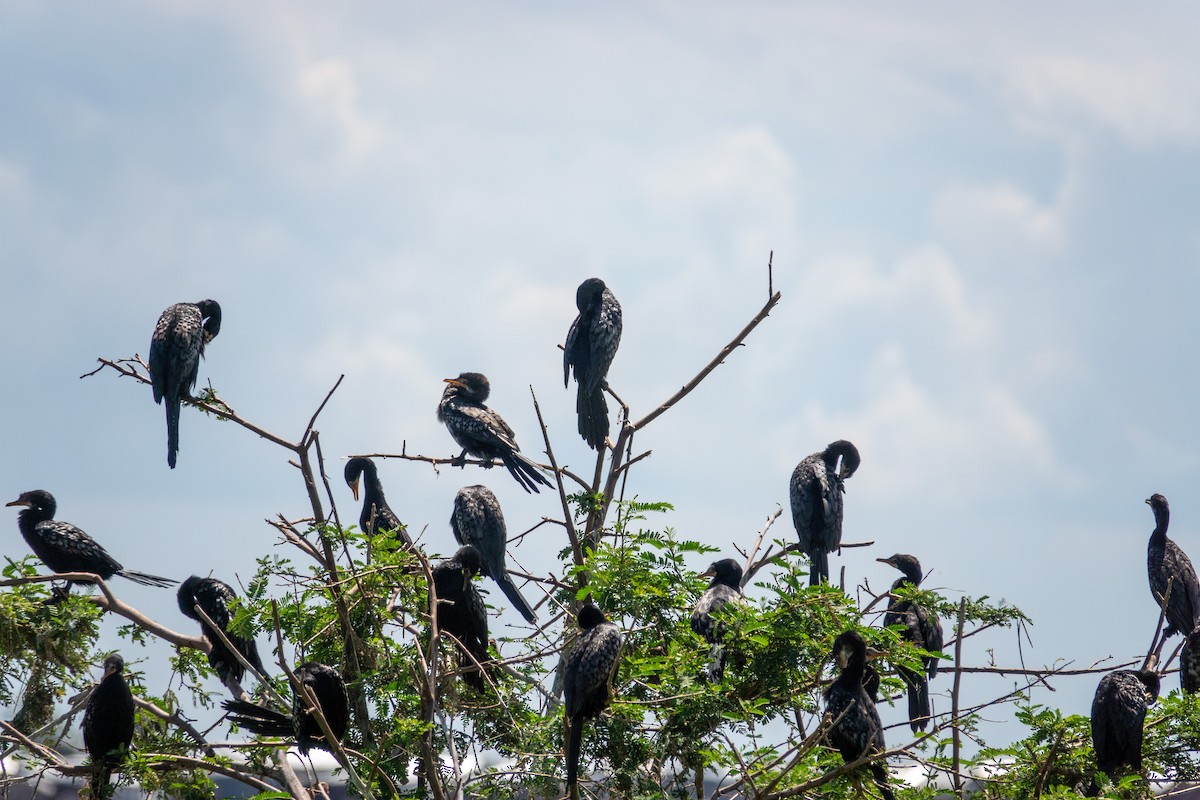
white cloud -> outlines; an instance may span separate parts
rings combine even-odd
[[[315,118],[326,120],[339,134],[341,155],[352,160],[360,159],[369,154],[380,139],[380,130],[364,117],[359,105],[360,93],[353,67],[346,60],[335,58],[323,58],[299,65],[297,76],[297,88],[309,111]]]
[[[1011,183],[1000,182],[986,185],[955,183],[945,187],[934,202],[933,215],[939,236],[972,254],[1010,260],[1032,255],[1052,254],[1060,249],[1066,237],[1063,222],[1057,209],[1040,204],[1029,194]]]

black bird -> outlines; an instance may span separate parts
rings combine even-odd
[[[1192,693],[1200,690],[1200,629],[1192,631],[1186,638],[1180,653],[1180,668],[1181,687],[1185,692]]]
[[[690,624],[693,631],[704,638],[711,645],[708,675],[710,680],[717,681],[721,679],[725,662],[725,654],[722,642],[725,626],[712,616],[729,603],[740,603],[744,597],[740,588],[744,570],[737,561],[730,557],[712,563],[699,577],[711,577],[712,581],[695,605],[690,618]]]
[[[888,609],[884,618],[884,626],[901,626],[900,636],[922,650],[940,652],[943,646],[943,629],[935,611],[908,600],[902,600],[893,595],[889,599]],[[937,675],[939,660],[935,657],[924,657],[924,673],[897,666],[897,672],[907,687],[910,725],[914,733],[926,729],[931,715],[928,681]],[[892,592],[904,585],[919,586],[923,577],[921,566],[917,558],[907,554],[896,554],[888,558],[876,559],[901,571],[904,575],[892,584]]]
[[[616,625],[608,621],[602,611],[592,603],[582,605],[577,618],[581,633],[566,659],[563,679],[565,711],[569,734],[567,753],[567,788],[572,799],[578,796],[577,784],[583,725],[589,719],[597,717],[610,703],[624,637]]]
[[[360,477],[365,475],[363,499],[363,504],[359,519],[359,529],[369,535],[373,535],[378,531],[390,531],[407,546],[412,546],[413,542],[407,532],[406,527],[391,509],[386,500],[375,463],[369,458],[357,457],[349,460],[344,470],[344,477],[347,484],[351,489],[355,500],[359,500],[359,485]]]
[[[486,486],[474,485],[461,488],[456,495],[450,523],[456,541],[461,545],[474,545],[481,557],[481,573],[495,581],[513,605],[530,624],[536,622],[536,614],[523,597],[509,576],[506,569],[506,554],[507,534],[503,514],[497,498]]]
[[[123,676],[124,662],[120,654],[108,655],[104,663],[104,675],[89,697],[82,721],[83,740],[92,763],[98,770],[91,779],[91,797],[99,799],[111,795],[110,782],[111,772],[124,762],[132,742],[134,731],[135,706],[132,694]]]
[[[205,346],[218,335],[221,325],[221,308],[216,301],[209,299],[193,303],[180,303],[170,306],[160,315],[152,337],[148,361],[154,400],[160,405],[165,397],[168,438],[168,465],[175,468],[179,442],[178,432],[181,398],[190,397],[198,378],[199,363],[204,354]]]
[[[846,631],[838,636],[834,643],[833,654],[841,670],[840,674],[825,691],[826,713],[834,722],[828,733],[828,740],[840,753],[847,764],[864,756],[884,752],[886,748],[881,720],[875,705],[864,686],[864,676],[867,664],[867,647],[860,634],[854,631]],[[885,800],[894,800],[894,795],[888,784],[887,768],[883,761],[874,761],[869,765],[875,782]]]
[[[1189,558],[1174,541],[1167,537],[1170,513],[1167,499],[1162,494],[1154,494],[1144,502],[1150,505],[1155,517],[1156,525],[1148,541],[1147,560],[1150,589],[1155,600],[1161,607],[1169,589],[1170,593],[1165,612],[1167,624],[1163,637],[1169,637],[1177,633],[1190,634],[1197,626],[1197,615],[1200,611],[1200,582]]]
[[[254,639],[237,636],[228,630],[231,619],[229,607],[237,595],[229,585],[215,578],[203,578],[192,575],[181,584],[177,593],[178,606],[184,615],[201,623],[202,630],[211,647],[208,657],[209,664],[217,673],[222,683],[228,684],[230,677],[240,685],[245,673],[245,667],[223,642],[220,637],[201,617],[194,608],[198,605],[226,637],[236,650],[261,674],[266,675]]]
[[[473,576],[482,572],[483,562],[479,551],[474,545],[466,544],[451,557],[444,560],[432,568],[433,584],[437,597],[437,623],[442,632],[452,634],[460,645],[459,667],[464,681],[477,690],[483,691],[487,683],[475,663],[484,664],[488,661],[488,625],[485,605],[472,581]]]
[[[454,439],[464,450],[452,463],[463,467],[467,453],[483,460],[485,468],[490,468],[494,459],[500,459],[515,479],[529,492],[540,492],[536,484],[552,485],[542,474],[538,465],[520,453],[513,431],[500,415],[484,404],[490,393],[490,384],[485,375],[466,371],[455,378],[444,379],[447,386],[438,405],[437,418],[444,423]]]
[[[1100,680],[1092,705],[1091,722],[1093,743],[1098,769],[1112,780],[1117,780],[1119,774],[1125,771],[1140,772],[1142,763],[1142,746],[1144,721],[1148,705],[1156,701],[1160,690],[1160,678],[1153,670],[1145,669],[1140,671],[1121,670],[1110,673]],[[1100,788],[1094,777],[1086,796],[1096,796]]]
[[[801,549],[811,559],[810,586],[829,579],[828,554],[840,547],[842,531],[844,481],[854,474],[860,463],[859,452],[850,441],[839,440],[828,445],[824,451],[807,456],[795,467],[790,482],[790,502],[793,520],[799,539]]]
[[[223,702],[223,707],[230,712],[229,720],[240,727],[260,735],[294,738],[301,753],[306,755],[312,747],[331,751],[317,720],[309,711],[310,704],[307,698],[297,693],[293,686],[293,708],[290,716],[277,711],[242,700],[228,700]],[[331,731],[339,742],[344,738],[349,722],[349,704],[343,679],[335,668],[315,662],[306,662],[296,668],[295,673],[301,684],[311,692]]]
[[[29,546],[48,568],[55,573],[82,572],[93,573],[108,581],[115,574],[140,584],[159,587],[173,586],[177,581],[132,570],[126,569],[84,531],[71,524],[53,519],[57,507],[55,498],[45,490],[26,491],[5,506],[22,506],[27,508],[19,513],[18,526]],[[69,593],[72,585],[79,581],[68,581],[65,591]]]
[[[576,405],[579,433],[592,449],[599,450],[604,447],[609,431],[608,408],[603,394],[607,373],[618,348],[622,331],[622,311],[620,305],[602,279],[590,278],[577,287],[576,304],[579,313],[569,329],[564,350],[564,386],[569,385],[569,374],[572,367],[578,384]]]

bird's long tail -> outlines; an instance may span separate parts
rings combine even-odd
[[[718,682],[722,679],[726,661],[726,654],[724,645],[720,642],[715,642],[710,649],[710,659],[707,671],[707,677],[710,682]]]
[[[870,768],[875,782],[884,800],[895,800],[895,796],[888,783],[888,772],[885,762],[881,761],[875,761],[870,764]]]
[[[814,586],[818,585],[822,582],[828,582],[829,576],[829,567],[828,554],[825,550],[814,549],[808,553],[811,562],[809,586]]]
[[[899,669],[898,673],[907,686],[908,702],[908,710],[911,729],[915,732],[926,730],[931,712],[928,683],[926,676],[921,672]]]
[[[484,692],[488,684],[481,667],[489,660],[486,651],[478,653],[478,648],[474,648],[470,651],[464,647],[459,656],[459,666],[463,681],[478,692]],[[481,666],[477,667],[474,662],[478,662]]]
[[[242,700],[226,700],[221,705],[230,713],[228,719],[242,728],[261,735],[285,737],[295,736],[295,729],[291,717],[277,711]]]
[[[165,405],[167,429],[167,445],[168,451],[167,460],[170,468],[175,469],[179,444],[179,431],[180,409],[181,405],[179,396],[173,392],[167,395]]]
[[[163,588],[173,586],[179,583],[178,581],[133,570],[123,569],[114,574],[119,575],[138,584]]]
[[[510,473],[527,492],[541,493],[536,484],[541,484],[549,487],[553,485],[542,473],[538,465],[517,451],[503,455],[503,462]]]
[[[92,777],[90,783],[91,789],[91,797],[95,800],[102,800],[112,795],[112,789],[110,785],[111,768],[107,763],[107,758],[101,766]]]
[[[569,732],[567,755],[567,790],[570,797],[574,799],[578,797],[577,780],[582,738],[582,730],[585,720],[568,720]]]
[[[578,387],[577,396],[578,431],[589,447],[598,451],[604,447],[608,436],[610,422],[602,385],[589,392],[587,385],[581,382]]]
[[[530,624],[535,623],[537,618],[533,610],[521,594],[507,573],[495,577],[495,581],[512,604]]]

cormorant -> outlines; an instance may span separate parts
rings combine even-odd
[[[581,632],[566,659],[563,678],[565,711],[569,734],[567,753],[567,793],[573,798],[578,796],[577,784],[583,725],[589,719],[597,717],[610,703],[624,637],[617,626],[609,621],[598,607],[589,602],[580,608],[577,619]]]
[[[331,752],[318,723],[310,712],[307,698],[297,693],[293,686],[293,705],[291,716],[242,700],[225,700],[222,705],[230,713],[229,720],[240,727],[260,735],[295,738],[299,751],[306,755],[313,746]],[[335,668],[315,662],[306,662],[296,668],[295,673],[301,684],[311,691],[332,732],[339,742],[343,739],[349,723],[348,699],[343,679]]]
[[[744,597],[740,588],[744,570],[735,559],[727,558],[712,563],[699,577],[712,577],[711,583],[698,600],[691,614],[690,624],[693,631],[704,638],[711,646],[711,659],[708,669],[709,680],[717,681],[721,679],[725,662],[725,653],[722,643],[725,626],[713,618],[713,614],[729,603],[740,603]]]
[[[485,664],[488,660],[488,625],[485,605],[472,581],[473,576],[482,572],[483,564],[479,549],[467,543],[451,557],[444,560],[432,568],[433,583],[437,596],[437,621],[440,631],[454,635],[460,646],[459,667],[464,681],[478,691],[484,690],[486,682],[480,670],[473,663]]]
[[[1148,541],[1147,560],[1150,589],[1156,602],[1161,606],[1170,586],[1170,594],[1165,613],[1167,624],[1163,637],[1169,637],[1177,633],[1188,634],[1196,628],[1197,616],[1200,611],[1200,582],[1189,558],[1167,534],[1170,513],[1167,499],[1162,494],[1155,494],[1145,501],[1153,509],[1156,525]]]
[[[223,633],[238,652],[262,674],[266,672],[260,659],[255,642],[252,638],[243,638],[229,631],[230,616],[229,605],[236,598],[236,594],[228,584],[211,577],[203,578],[193,575],[182,583],[177,593],[178,605],[184,615],[201,623],[202,630],[211,647],[208,657],[209,664],[217,673],[222,683],[227,685],[230,677],[240,685],[245,673],[245,667],[194,609],[198,605]]]
[[[875,705],[864,686],[864,676],[867,658],[867,649],[864,639],[855,631],[846,631],[838,636],[834,643],[833,654],[841,670],[840,674],[825,691],[826,713],[834,722],[828,733],[828,740],[841,754],[847,764],[864,756],[884,752],[886,748],[882,724]],[[876,784],[885,800],[894,800],[894,795],[888,784],[888,775],[885,762],[876,760],[869,765]]]
[[[884,626],[901,626],[900,636],[921,649],[939,653],[943,646],[943,629],[936,612],[907,600],[901,600],[894,596],[889,597],[888,609],[884,618]],[[910,725],[914,733],[925,730],[931,717],[928,683],[938,672],[939,660],[935,657],[924,657],[924,673],[897,666],[897,672],[907,687]],[[888,558],[876,559],[901,571],[904,575],[892,584],[892,592],[904,585],[920,586],[923,576],[921,566],[917,558],[907,554],[896,554]]]
[[[148,364],[154,399],[159,405],[166,398],[166,412],[168,436],[168,463],[171,469],[175,468],[179,442],[178,430],[181,398],[189,397],[197,381],[199,364],[207,344],[218,335],[221,325],[221,308],[216,301],[209,299],[193,303],[178,303],[167,308],[158,319],[150,344]]]
[[[134,731],[135,706],[132,694],[123,676],[124,662],[120,654],[108,655],[104,663],[104,675],[89,697],[82,721],[83,740],[92,763],[98,770],[91,779],[91,796],[96,799],[111,795],[110,782],[111,772],[124,762],[132,742]]]
[[[515,479],[529,492],[539,492],[537,484],[552,485],[542,474],[538,465],[520,453],[513,431],[500,415],[484,404],[490,393],[490,384],[485,375],[466,371],[455,378],[444,379],[447,386],[438,405],[437,418],[444,423],[454,439],[464,450],[453,462],[457,466],[463,466],[467,453],[483,460],[485,468],[490,468],[494,459],[500,459]]]
[[[790,482],[790,502],[793,520],[799,539],[801,549],[811,559],[810,586],[829,579],[828,554],[840,547],[842,531],[844,481],[854,474],[860,463],[859,452],[850,441],[839,440],[827,446],[824,451],[807,456],[795,467]]]
[[[1156,701],[1159,693],[1160,679],[1156,671],[1145,669],[1140,671],[1121,670],[1110,673],[1100,680],[1092,705],[1091,722],[1093,743],[1098,768],[1112,780],[1116,780],[1122,771],[1141,772],[1143,728],[1148,705]],[[1099,785],[1094,777],[1086,796],[1095,796],[1099,791]]]
[[[509,576],[506,569],[506,553],[507,535],[503,513],[496,497],[486,486],[474,485],[461,488],[456,495],[450,523],[456,541],[461,545],[474,545],[481,557],[481,573],[495,581],[513,605],[530,624],[536,622],[536,614],[523,597]]]
[[[363,504],[359,519],[359,530],[369,535],[373,535],[378,531],[390,531],[406,545],[411,547],[413,543],[404,525],[390,508],[386,500],[375,463],[369,458],[357,457],[349,460],[344,470],[344,477],[347,484],[351,489],[355,500],[359,500],[359,480],[365,473]]]
[[[140,584],[159,587],[174,585],[177,581],[124,568],[84,531],[71,524],[53,519],[56,509],[56,499],[46,490],[25,491],[15,500],[5,505],[26,507],[19,515],[18,526],[29,546],[48,568],[55,573],[82,572],[94,573],[107,581],[116,574]],[[65,591],[69,593],[72,585],[79,581],[68,581]]]
[[[1185,692],[1192,693],[1200,690],[1200,629],[1192,631],[1186,638],[1180,653],[1180,670],[1181,687]]]
[[[576,405],[579,433],[592,449],[599,450],[605,445],[609,430],[608,408],[603,394],[607,373],[618,348],[622,331],[622,308],[602,279],[590,278],[577,287],[576,304],[579,313],[569,329],[564,350],[564,386],[569,385],[569,374],[572,367],[578,384]]]

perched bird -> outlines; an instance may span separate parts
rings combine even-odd
[[[840,547],[842,532],[844,481],[854,474],[860,463],[859,452],[850,441],[839,440],[827,446],[824,451],[806,456],[796,467],[790,479],[790,502],[793,520],[799,539],[801,549],[811,559],[810,586],[829,579],[828,554]]]
[[[1113,671],[1100,680],[1092,705],[1091,722],[1093,743],[1098,769],[1114,781],[1125,771],[1141,772],[1143,728],[1148,705],[1156,701],[1160,690],[1160,678],[1154,670],[1144,669],[1139,671],[1127,670]],[[1100,788],[1094,777],[1086,796],[1096,796]]]
[[[509,576],[506,569],[506,554],[507,534],[503,514],[497,498],[486,486],[474,485],[461,488],[456,495],[450,523],[456,541],[461,545],[473,545],[479,552],[481,559],[481,573],[495,581],[513,605],[530,624],[536,622],[536,614],[523,597]]]
[[[581,607],[577,618],[581,633],[566,659],[563,679],[565,712],[569,733],[567,753],[567,788],[572,799],[578,796],[577,784],[583,725],[589,719],[597,717],[609,705],[624,638],[616,625],[608,621],[602,611],[590,602]]]
[[[828,740],[840,753],[847,764],[867,755],[881,753],[886,750],[882,724],[876,707],[864,686],[864,676],[867,664],[867,647],[860,634],[854,631],[846,631],[838,636],[834,643],[833,653],[841,673],[825,691],[826,713],[834,722],[828,733]],[[874,761],[869,765],[875,782],[885,800],[894,800],[894,795],[888,784],[888,774],[885,761]]]
[[[592,449],[599,450],[605,445],[609,430],[608,408],[603,394],[607,373],[618,348],[622,331],[622,311],[620,305],[602,279],[590,278],[577,287],[576,304],[579,313],[569,329],[564,350],[564,386],[569,385],[569,376],[572,366],[578,384],[576,406],[579,433]]]
[[[237,651],[261,674],[266,674],[253,639],[241,637],[228,631],[231,618],[229,608],[231,601],[236,600],[236,594],[229,585],[215,578],[203,578],[192,575],[181,584],[177,593],[178,606],[184,615],[200,623],[204,635],[211,645],[208,657],[209,664],[217,673],[222,683],[227,684],[231,678],[240,685],[245,673],[245,667],[211,627],[196,611],[197,605],[221,631]]]
[[[306,755],[312,747],[331,751],[317,720],[309,711],[310,703],[306,697],[296,692],[293,686],[293,705],[291,716],[242,700],[225,700],[222,705],[230,713],[229,720],[240,727],[260,735],[294,738],[301,753]],[[313,696],[332,733],[339,742],[343,739],[349,723],[349,703],[343,679],[335,668],[315,662],[306,662],[296,668],[295,673],[299,681]]]
[[[363,504],[359,519],[359,529],[369,535],[373,535],[378,531],[390,531],[406,545],[411,547],[413,543],[407,532],[406,527],[398,518],[387,503],[375,463],[369,458],[357,457],[349,460],[344,470],[344,477],[347,484],[351,489],[355,500],[359,500],[359,487],[360,477],[365,475],[363,499]]]
[[[725,654],[722,642],[725,626],[712,616],[729,603],[740,603],[743,598],[741,587],[743,569],[737,561],[730,557],[712,563],[699,577],[712,577],[711,583],[695,604],[690,619],[690,624],[693,631],[704,638],[711,646],[708,674],[709,680],[718,681],[722,678],[725,661]]]
[[[1181,687],[1185,692],[1192,693],[1200,690],[1200,629],[1192,631],[1185,639],[1183,646],[1180,652],[1180,670]]]
[[[537,484],[552,485],[542,474],[538,465],[523,455],[515,440],[515,433],[499,415],[484,404],[490,393],[490,384],[485,375],[466,371],[455,378],[444,379],[447,386],[438,405],[437,418],[444,423],[454,439],[464,450],[454,461],[455,465],[463,466],[467,453],[483,460],[485,468],[490,468],[494,459],[500,459],[514,478],[529,492],[539,492]]]
[[[1150,505],[1155,517],[1156,525],[1148,541],[1147,560],[1150,589],[1155,600],[1161,607],[1170,587],[1165,613],[1167,625],[1163,635],[1168,638],[1176,633],[1189,634],[1197,627],[1197,616],[1200,611],[1200,582],[1189,558],[1167,534],[1170,514],[1167,500],[1162,494],[1155,494],[1144,502]]]
[[[482,599],[472,581],[473,576],[482,572],[483,564],[479,549],[467,543],[451,557],[444,560],[432,568],[433,586],[437,596],[437,624],[442,632],[452,634],[458,641],[460,648],[459,666],[464,682],[481,692],[487,684],[476,662],[481,665],[488,661],[488,627],[486,609]]]
[[[935,611],[908,600],[902,600],[893,595],[889,599],[888,609],[884,618],[884,626],[901,626],[901,638],[926,651],[940,652],[943,646],[943,628]],[[939,661],[935,656],[924,657],[925,672],[896,667],[898,673],[907,686],[910,725],[914,733],[926,729],[931,715],[928,681],[937,675]],[[904,575],[892,584],[892,592],[904,585],[919,586],[923,577],[921,566],[917,558],[907,554],[896,554],[888,558],[876,559],[901,571]]]
[[[165,397],[168,438],[168,465],[175,468],[179,442],[178,430],[181,399],[189,397],[197,381],[199,364],[207,344],[218,335],[221,325],[221,308],[216,301],[210,299],[192,303],[180,303],[170,306],[160,315],[151,340],[148,363],[154,400],[160,405]]]
[[[124,662],[120,654],[108,655],[104,663],[104,676],[89,696],[82,722],[83,739],[92,763],[98,769],[91,779],[91,797],[98,799],[113,794],[109,787],[111,772],[123,763],[131,745],[134,733],[135,706],[132,694],[124,678]]]
[[[18,524],[20,531],[33,551],[51,571],[57,573],[84,572],[93,573],[106,580],[116,574],[140,584],[159,587],[173,586],[177,581],[132,570],[126,569],[84,531],[71,524],[53,519],[57,507],[55,498],[45,490],[25,491],[7,506],[22,506],[26,508],[19,513]],[[80,581],[68,581],[66,587],[67,594],[74,583]]]

